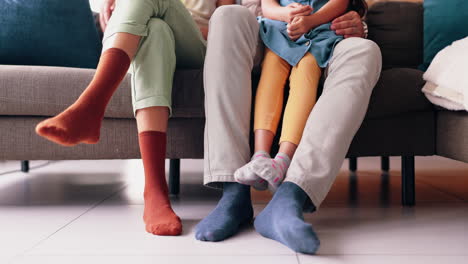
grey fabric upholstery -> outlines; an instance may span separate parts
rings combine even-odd
[[[0,160],[67,160],[90,159],[133,159],[140,158],[136,125],[134,119],[105,119],[103,123],[100,142],[98,144],[88,145],[81,144],[74,147],[64,147],[48,141],[35,134],[34,128],[37,123],[43,119],[41,117],[21,116],[7,117],[9,116],[0,116],[0,128],[2,139],[0,142]],[[194,118],[187,119],[183,118],[170,119],[167,140],[167,150],[166,154],[167,158],[203,158],[203,139],[204,119]]]
[[[25,66],[14,66],[0,65],[0,115],[19,116],[53,116],[59,113],[75,101],[92,78],[94,70],[72,68]],[[383,71],[381,79],[375,88],[372,96],[367,118],[377,118],[390,116],[413,111],[424,111],[432,109],[431,105],[422,94],[421,89],[424,84],[421,71],[411,69],[397,69]],[[173,97],[173,118],[204,118],[204,107],[203,76],[201,70],[178,70],[174,78]],[[127,77],[111,100],[105,114],[106,118],[133,118],[131,103],[130,76]]]
[[[379,81],[373,91],[370,102],[366,118],[373,119],[399,115],[404,113],[426,111],[430,111],[434,109],[432,104],[427,99],[424,95],[421,90],[425,83],[425,82],[422,78],[422,72],[416,69],[402,68],[393,68],[395,69],[384,70]]]
[[[461,161],[468,162],[468,113],[464,111],[441,111],[437,113],[437,155],[442,156]]]
[[[0,65],[0,115],[51,116],[58,114],[75,101],[90,82],[93,76],[95,70],[89,69],[35,66],[18,66]],[[126,78],[113,97],[109,106],[106,112],[106,116],[118,118],[132,117],[131,97],[130,88],[130,79]]]
[[[76,100],[92,79],[95,70],[87,69],[34,66],[22,66],[0,65],[0,115],[53,116],[59,113]],[[175,75],[173,94],[174,117],[203,117],[203,78],[201,70],[178,70]],[[104,117],[115,118],[133,118],[130,82],[131,76],[127,75],[110,102]]]
[[[81,145],[71,148],[65,148],[50,142],[34,134],[34,126],[42,119],[38,117],[9,117],[1,116],[0,121],[0,131],[2,131],[2,137],[9,138],[0,142],[0,159],[15,160],[28,160],[43,159],[47,160],[66,159],[130,159],[139,158],[138,138],[134,119],[104,119],[100,143],[93,145]],[[348,157],[371,156],[429,155],[433,155],[435,151],[435,112],[418,112],[395,117],[369,120],[365,120],[355,137],[348,153]],[[194,118],[187,119],[181,118],[176,118],[169,121],[167,158],[188,158],[199,159],[203,158],[203,139],[204,119]],[[468,115],[464,119],[468,124]],[[465,145],[465,156],[468,148]]]

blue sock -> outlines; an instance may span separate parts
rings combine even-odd
[[[197,240],[206,241],[221,241],[233,235],[238,232],[240,226],[251,221],[253,217],[253,211],[250,193],[250,186],[244,185],[237,183],[223,183],[223,196],[214,210],[196,226],[196,231],[195,236]]]
[[[256,218],[254,223],[256,231],[263,236],[277,241],[287,246],[297,252],[308,254],[315,254],[319,247],[320,242],[311,225],[305,222],[303,216],[303,208],[308,196],[300,187],[293,183],[289,182],[285,182],[280,185],[269,204]]]

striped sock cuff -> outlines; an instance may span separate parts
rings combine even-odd
[[[291,159],[290,158],[287,154],[279,152],[275,157],[275,160],[283,161],[288,168],[291,162]]]
[[[264,151],[258,151],[254,153],[251,159],[252,160],[259,158],[271,158],[269,154],[270,153],[268,153]]]

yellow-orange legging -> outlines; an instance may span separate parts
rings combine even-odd
[[[287,79],[289,76],[290,86],[289,96],[284,115],[280,143],[285,142],[290,142],[297,145],[299,144],[306,122],[312,109],[316,102],[318,86],[321,74],[321,70],[312,54],[308,53],[303,57],[297,65],[293,67],[280,57],[270,50],[266,48],[259,85],[257,91],[255,103],[254,130],[269,130],[275,135],[283,108],[284,90]]]

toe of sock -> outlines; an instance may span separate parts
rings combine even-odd
[[[282,233],[280,236],[283,243],[284,244],[292,249],[297,252],[305,254],[315,254],[319,248],[320,244],[320,240],[319,239],[313,230],[311,224],[305,224],[300,228],[293,228],[287,229],[288,228],[283,229],[288,231]]]
[[[251,172],[245,169],[247,168],[243,167],[235,171],[234,176],[235,180],[239,183],[246,185],[252,185],[253,183],[258,177]]]
[[[196,235],[196,238],[199,240],[203,241],[216,242],[221,241],[225,239],[230,236],[225,230],[211,230],[209,231],[201,232]]]
[[[305,254],[315,254],[319,248],[320,242],[311,225],[299,219],[295,219],[295,221],[288,219],[281,219],[274,224],[272,221],[273,216],[264,210],[260,215],[256,217],[254,224],[256,230],[263,236],[277,241],[297,252]]]
[[[73,146],[77,144],[76,142],[72,142],[69,138],[66,131],[62,128],[49,124],[46,119],[46,121],[40,123],[36,126],[35,130],[37,134],[55,143],[65,146]]]
[[[200,241],[204,241],[204,238],[201,233],[197,232],[195,234],[195,239]]]
[[[55,131],[54,127],[48,126],[47,123],[43,122],[41,122],[36,126],[35,130],[37,134],[44,137],[48,136],[53,133],[55,132]]]
[[[35,130],[36,133],[40,135],[42,135],[44,129],[44,125],[43,122],[40,122],[40,123],[36,125]]]
[[[147,224],[146,227],[146,231],[155,235],[164,236],[177,236],[181,234],[182,232],[182,225],[179,223],[157,223],[155,224]]]
[[[181,235],[182,231],[182,229],[181,227],[171,226],[160,226],[156,228],[155,228],[152,233],[155,235],[162,236],[177,236]]]
[[[296,248],[293,248],[295,251],[300,253],[314,255],[318,250],[320,246],[320,242],[318,238],[314,238],[316,239],[305,239],[299,246],[298,244]]]

